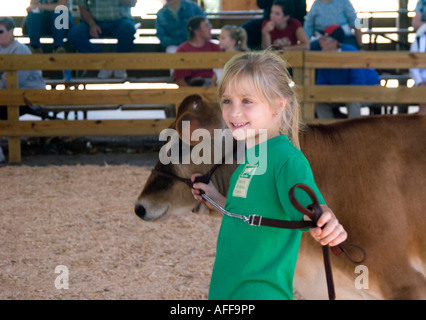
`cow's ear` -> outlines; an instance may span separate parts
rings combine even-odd
[[[202,109],[203,105],[203,103],[202,98],[198,95],[193,95],[186,97],[179,106],[177,112],[177,119],[178,119],[183,116],[187,113],[198,112]]]
[[[202,124],[196,113],[188,112],[178,118],[176,122],[176,129],[178,133],[181,140],[187,144],[191,145],[191,146],[196,144],[200,141],[192,141],[190,137],[193,137],[193,132],[198,129],[207,129]],[[213,130],[212,131],[213,134]]]
[[[191,141],[190,138],[195,130],[200,129],[208,130],[210,137],[214,137],[214,129],[223,129],[223,124],[221,112],[218,106],[207,104],[199,95],[193,95],[184,99],[184,100],[179,107],[177,114],[175,125],[175,129],[178,133],[181,139],[186,143],[193,145],[197,144],[200,141]],[[189,126],[189,130],[185,131],[185,124]]]

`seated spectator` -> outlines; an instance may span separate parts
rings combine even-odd
[[[264,11],[263,18],[250,20],[241,26],[246,30],[248,38],[247,41],[249,49],[256,50],[261,49],[262,39],[261,31],[264,20],[270,19],[270,13],[272,5],[275,0],[257,0],[258,7]],[[293,11],[292,17],[298,20],[303,25],[306,12],[306,1],[302,0],[290,0]]]
[[[73,25],[73,19],[71,14],[70,1],[66,0],[54,0],[46,2],[46,0],[31,0],[29,7],[27,9],[26,26],[28,34],[30,38],[30,48],[33,53],[42,53],[40,39],[44,30],[48,29],[53,38],[53,53],[65,53],[66,51],[64,47],[64,38],[67,32]],[[66,6],[68,11],[64,13],[62,10],[54,11],[59,6]],[[64,15],[67,15],[67,21],[62,21]]]
[[[262,48],[265,49],[271,47],[275,49],[290,51],[297,50],[309,50],[310,47],[309,40],[304,31],[301,23],[296,19],[292,18],[293,12],[291,1],[287,0],[275,0],[272,6],[270,15],[270,19],[264,21],[262,25]]]
[[[417,31],[417,35],[416,39],[412,43],[410,49],[411,52],[426,52],[426,24],[423,24]],[[426,69],[410,68],[410,74],[414,80],[416,86],[426,87]],[[419,105],[419,114],[426,114],[426,103],[424,103]]]
[[[353,7],[349,0],[315,0],[310,10],[305,18],[304,29],[308,37],[311,38],[317,30],[322,30],[331,25],[337,24],[344,30],[345,36],[343,43],[351,45],[359,49],[363,49],[361,31],[357,28],[355,28],[355,23],[357,16]],[[315,38],[311,44],[311,50],[320,50],[318,43]],[[353,29],[355,33],[355,37],[351,34]]]
[[[0,54],[31,54],[30,50],[26,45],[22,44],[14,38],[13,33],[15,25],[14,20],[10,17],[0,17]],[[42,77],[42,72],[39,70],[23,70],[18,72],[18,88],[23,89],[45,89],[46,87],[45,83]],[[28,113],[38,115],[39,107],[35,106],[21,106],[19,111],[20,115]],[[6,88],[6,74],[4,71],[0,71],[0,90]],[[7,106],[0,106],[0,120],[8,120]],[[5,159],[2,150],[0,146],[0,164],[5,164]]]
[[[227,52],[243,52],[248,51],[247,42],[247,36],[246,32],[244,28],[233,25],[226,25],[222,27],[221,32],[219,36],[219,46],[222,51]],[[212,80],[212,85],[217,85],[218,81],[220,78],[223,68],[213,68],[214,74]]]
[[[132,51],[133,45],[134,35],[136,31],[131,12],[131,7],[135,6],[137,0],[106,0],[100,1],[78,0],[74,0],[74,4],[78,5],[82,22],[71,29],[68,35],[69,40],[75,47],[79,51],[85,53],[100,53],[101,51],[98,47],[90,42],[90,38],[114,37],[118,40],[116,51],[122,53]],[[126,70],[114,70],[113,74],[115,78],[127,78]],[[98,77],[105,79],[111,76],[111,70],[100,70]]]
[[[377,85],[381,82],[379,76],[374,69],[367,69],[359,68],[357,69],[318,69],[316,83],[318,85]],[[345,38],[345,34],[342,28],[338,25],[332,25],[319,32],[322,34],[319,43],[322,51],[335,52],[358,51],[355,47],[342,43]],[[334,118],[336,110],[341,105],[334,103],[317,103],[315,106],[315,110],[317,117],[323,119]],[[361,103],[346,103],[349,118],[357,117],[361,117]],[[366,106],[371,105],[367,102]]]
[[[415,11],[415,15],[412,20],[412,22],[414,29],[415,30],[419,29],[422,25],[426,24],[426,0],[418,0],[417,4],[414,11]]]
[[[206,17],[199,16],[191,18],[188,22],[187,28],[189,35],[189,40],[183,43],[178,47],[177,52],[220,52],[221,50],[219,46],[210,41],[211,37],[211,31],[212,27]],[[180,86],[208,86],[212,83],[213,71],[212,69],[189,69],[187,70],[179,69],[174,70],[174,78],[176,83]]]
[[[227,52],[241,52],[248,51],[247,42],[247,34],[244,28],[233,25],[226,25],[222,27],[221,32],[219,36],[219,46],[222,51]]]
[[[166,0],[166,4],[157,13],[157,18],[155,22],[156,34],[159,39],[161,44],[165,49],[167,53],[174,53],[179,45],[188,40],[188,34],[186,28],[189,19],[195,16],[205,16],[205,14],[195,1],[184,0]]]

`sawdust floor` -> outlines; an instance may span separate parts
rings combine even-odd
[[[153,223],[144,222],[133,214],[133,205],[149,174],[150,168],[127,165],[119,165],[27,166],[0,167],[0,299],[206,299],[207,295],[220,221],[219,217],[191,214],[174,216],[167,220]],[[64,265],[68,270],[68,289],[57,289],[54,281],[66,275],[62,269],[55,273],[55,267]],[[55,283],[63,286],[63,280]]]

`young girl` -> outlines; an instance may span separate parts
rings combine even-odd
[[[314,190],[321,204],[325,203],[315,184],[309,163],[299,149],[298,130],[298,122],[299,114],[298,105],[285,62],[271,51],[243,53],[233,57],[225,66],[219,85],[223,118],[236,140],[254,141],[252,148],[264,149],[266,143],[267,153],[259,155],[257,163],[249,163],[250,156],[236,169],[231,178],[229,190],[226,198],[218,192],[212,184],[194,183],[193,195],[199,201],[203,201],[199,190],[204,191],[207,195],[230,212],[245,215],[255,214],[274,219],[289,220],[303,220],[303,215],[294,208],[290,202],[288,194],[291,187],[299,183],[307,184]],[[267,227],[252,227],[242,220],[224,216],[218,238],[217,253],[210,286],[209,299],[293,299],[293,278],[302,231]],[[333,214],[327,207],[323,206],[324,212],[315,228],[311,230],[312,236],[322,244],[337,245],[346,239],[346,233]],[[310,199],[302,192],[295,196],[304,207],[311,203]],[[256,169],[262,161],[266,161],[267,169],[263,174],[256,174]],[[262,142],[259,138],[260,129],[267,129],[267,140]],[[252,151],[249,145],[246,154]],[[193,182],[197,174],[193,174]]]
[[[227,52],[243,52],[248,51],[247,42],[247,34],[244,28],[232,25],[226,25],[222,27],[221,32],[219,36],[219,46],[222,51]],[[213,68],[214,75],[213,76],[211,86],[217,86],[217,83],[220,78],[223,68]]]
[[[301,23],[296,19],[291,17],[294,10],[293,6],[294,4],[289,1],[282,0],[274,1],[274,2],[271,8],[270,19],[263,22],[262,27],[262,48],[266,49],[267,48],[272,47],[275,49],[288,50],[309,50],[310,47],[309,40],[305,32]]]
[[[219,45],[222,50],[226,52],[235,52],[242,51],[240,52],[248,51],[247,42],[247,36],[246,32],[244,28],[232,25],[226,25],[222,27],[221,32],[219,38]]]

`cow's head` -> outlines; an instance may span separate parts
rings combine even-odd
[[[205,143],[205,137],[200,141],[196,139],[188,139],[188,137],[195,137],[191,134],[197,129],[202,129],[206,130],[210,133],[212,149],[216,143],[221,143],[214,139],[215,136],[214,129],[224,129],[225,127],[219,106],[206,103],[199,95],[194,95],[186,98],[179,107],[175,123],[169,128],[177,131],[178,138],[173,141],[169,139],[162,149],[167,146],[168,151],[167,156],[171,155],[171,150],[179,149],[180,155],[180,160],[182,160],[182,153],[183,149],[190,150],[190,164],[174,163],[164,164],[161,158],[162,150],[160,150],[160,159],[156,166],[156,170],[184,178],[190,178],[193,173],[199,173],[203,174],[209,171],[214,165],[214,159],[195,165],[193,161],[201,142]],[[141,218],[148,221],[168,216],[172,213],[181,213],[188,212],[198,205],[196,201],[193,197],[187,185],[175,179],[153,172],[148,178],[142,192],[138,198],[135,207],[135,213]],[[182,126],[183,120],[185,124],[190,124],[188,133],[188,126]],[[214,157],[213,149],[210,156]]]

